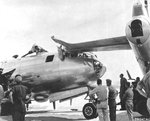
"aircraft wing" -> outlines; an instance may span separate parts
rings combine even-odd
[[[127,50],[131,49],[131,48],[127,39],[126,40],[126,36],[115,37],[113,38],[102,39],[93,41],[78,43],[74,44],[68,43],[58,39],[54,38],[54,36],[51,38],[57,43],[64,46],[65,47],[67,51],[74,52],[82,52],[97,51],[105,51],[120,50]]]

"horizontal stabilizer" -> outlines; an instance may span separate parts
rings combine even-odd
[[[125,36],[116,37],[112,38],[103,39],[92,41],[85,42],[73,44],[65,42],[61,40],[54,38],[54,36],[51,38],[57,43],[64,46],[66,49],[67,50],[71,52],[82,52],[97,51],[105,51],[120,50],[127,50],[131,49],[131,48],[128,41]]]

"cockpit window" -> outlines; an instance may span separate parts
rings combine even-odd
[[[54,55],[49,55],[48,57],[47,55],[46,62],[52,62],[54,57]]]

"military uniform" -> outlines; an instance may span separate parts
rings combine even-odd
[[[2,100],[4,97],[4,92],[3,87],[4,86],[0,85],[0,116],[1,114],[1,104]]]
[[[12,88],[13,106],[13,111],[12,115],[13,121],[24,121],[25,119],[26,108],[25,107],[25,99],[27,92],[27,87],[24,86],[20,84],[18,84],[16,85]]]
[[[126,87],[127,82],[126,78],[122,77],[120,80],[120,97],[121,105],[121,109],[125,109],[125,103],[123,99],[123,96],[126,90],[127,90],[127,85]]]
[[[108,101],[110,116],[110,121],[116,121],[116,98],[118,94],[118,92],[111,84],[109,87],[108,85],[109,92]]]
[[[2,75],[0,75],[0,85],[2,85],[5,92],[6,90],[7,92],[8,87],[7,87],[8,85],[8,81],[6,77]]]
[[[133,93],[133,89],[129,87],[126,91],[123,97],[124,101],[125,99],[125,104],[127,112],[129,119],[129,121],[133,121],[133,98],[134,94]]]
[[[89,93],[89,95],[93,95],[96,94],[98,99],[98,102],[96,106],[97,108],[97,112],[99,116],[99,120],[100,120],[102,116],[103,114],[103,120],[105,121],[109,121],[108,112],[108,99],[107,101],[108,95],[108,90],[106,86],[105,86],[100,85],[98,86]],[[102,115],[101,114],[102,111]]]

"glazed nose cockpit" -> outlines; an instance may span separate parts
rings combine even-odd
[[[93,65],[95,72],[96,73],[98,78],[102,77],[106,71],[106,67],[105,66],[104,67],[102,63],[96,60],[94,60]]]
[[[92,59],[92,62],[94,70],[97,76],[97,78],[99,78],[103,76],[106,71],[106,67],[98,60],[96,55],[95,54],[86,52],[87,53],[83,53],[83,55],[87,58]]]

